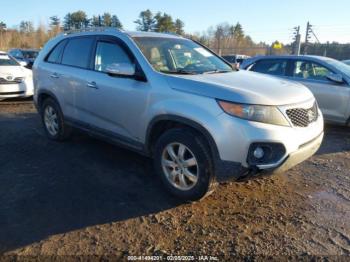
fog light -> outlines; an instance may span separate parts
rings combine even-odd
[[[258,147],[254,150],[253,154],[255,158],[260,159],[264,157],[264,150],[260,147]]]

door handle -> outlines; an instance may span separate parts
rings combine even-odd
[[[59,75],[56,73],[54,73],[50,75],[51,78],[55,78],[55,79],[59,78]]]
[[[91,88],[98,89],[96,82],[92,81],[92,82],[87,83],[87,87]]]

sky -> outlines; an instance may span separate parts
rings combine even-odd
[[[350,0],[335,0],[331,1],[321,0],[251,0],[247,1],[241,0],[175,0],[171,1],[161,0],[148,0],[144,1],[130,0],[40,0],[18,0],[14,1],[0,0],[1,5],[0,20],[6,23],[8,27],[18,26],[21,20],[31,21],[35,24],[48,23],[50,16],[56,15],[63,19],[66,13],[81,10],[85,11],[88,15],[101,14],[106,11],[117,15],[127,30],[135,30],[135,21],[142,10],[149,9],[154,13],[158,11],[165,12],[171,15],[175,18],[179,18],[185,22],[185,31],[192,33],[206,31],[209,27],[225,22],[232,24],[240,21],[246,34],[250,35],[255,42],[263,41],[267,43],[271,43],[276,40],[285,43],[292,42],[292,31],[295,26],[301,26],[302,38],[305,38],[306,23],[310,21],[320,42],[334,41],[345,43],[350,43],[350,18],[349,14],[350,6]],[[316,41],[314,37],[311,41]]]

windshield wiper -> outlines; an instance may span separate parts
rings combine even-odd
[[[174,71],[166,70],[160,70],[160,72],[170,74],[176,74],[191,75],[196,75],[197,73],[192,71],[188,71],[181,69],[177,69],[179,70],[172,70]]]
[[[221,73],[225,73],[234,72],[230,70],[224,70],[214,69],[216,70],[204,71],[203,74],[210,74]]]

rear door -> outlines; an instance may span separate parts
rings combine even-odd
[[[87,92],[89,88],[87,84],[87,79],[90,71],[91,55],[93,48],[95,37],[91,36],[84,36],[82,37],[74,37],[69,39],[64,49],[61,61],[61,66],[50,76],[53,78],[57,78],[58,84],[62,94],[64,102],[64,106],[66,114],[82,124],[87,123],[88,121],[88,113]]]
[[[324,115],[326,120],[341,123],[345,123],[347,119],[346,113],[348,106],[348,100],[350,96],[350,89],[347,84],[340,84],[332,81],[327,78],[327,75],[334,72],[325,66],[313,61],[299,59],[293,61],[292,65],[293,69],[290,79],[301,83],[308,87],[313,93],[316,98],[320,108]]]

